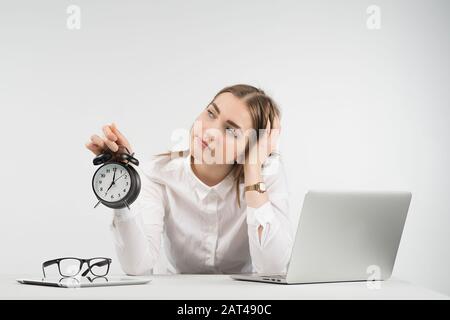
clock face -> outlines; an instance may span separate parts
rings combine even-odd
[[[131,180],[130,175],[127,169],[123,166],[117,163],[111,163],[104,165],[98,169],[94,176],[93,183],[93,187],[95,192],[101,200],[109,202],[115,202],[122,201],[130,191],[131,184]]]

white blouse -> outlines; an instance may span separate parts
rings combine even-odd
[[[257,208],[247,207],[244,195],[244,183],[240,183],[240,194],[241,208],[237,205],[236,188],[231,173],[217,185],[210,187],[197,178],[190,165],[191,155],[189,154],[175,158],[168,156],[158,156],[135,168],[140,174],[142,186],[138,199],[127,209],[114,209],[114,216],[111,226],[117,254],[123,271],[130,275],[189,273],[273,273],[280,274],[286,272],[292,247],[294,230],[289,209],[288,191],[286,178],[280,155],[270,156],[263,166],[262,174],[270,200]],[[257,230],[259,225],[264,226],[260,242]]]

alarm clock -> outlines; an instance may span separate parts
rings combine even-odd
[[[101,165],[95,172],[92,179],[92,188],[98,200],[97,204],[93,207],[95,208],[101,203],[110,208],[117,209],[126,207],[130,210],[130,205],[136,200],[140,192],[141,186],[141,181],[138,173],[131,164],[138,166],[140,162],[134,157],[134,153],[131,155],[126,147],[128,153],[122,152],[112,153],[108,150],[93,159],[93,165]]]

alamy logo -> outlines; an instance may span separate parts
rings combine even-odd
[[[71,5],[67,7],[66,12],[68,15],[66,23],[67,28],[70,30],[77,30],[81,29],[81,10],[79,6],[75,5]]]
[[[371,5],[366,9],[366,13],[369,15],[366,22],[366,25],[369,30],[377,30],[381,28],[381,10],[379,6],[375,5]]]

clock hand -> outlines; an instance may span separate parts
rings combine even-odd
[[[115,180],[114,179],[114,183],[118,180],[125,175],[127,174],[125,173],[123,174]]]
[[[107,190],[105,194],[106,197],[107,193],[110,189],[115,183],[115,182],[125,175],[127,174],[125,173],[121,175],[121,176],[114,180],[113,181],[110,186]],[[115,171],[114,174],[115,176]]]
[[[114,184],[114,181],[113,181],[107,190],[105,194],[106,197],[107,193]]]
[[[107,193],[115,183],[115,180],[116,170],[114,170],[113,178],[111,184],[107,190],[106,190],[105,195],[106,197]]]

